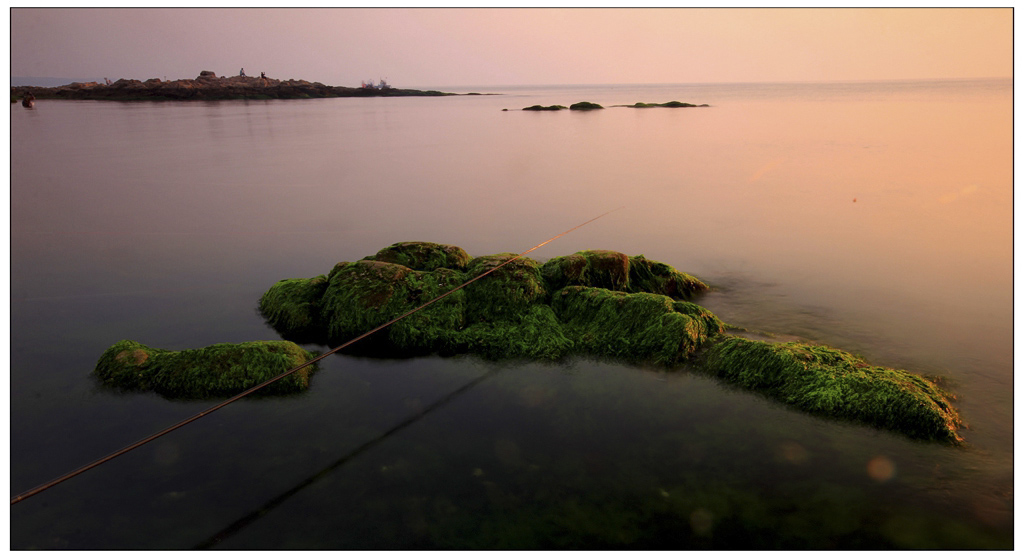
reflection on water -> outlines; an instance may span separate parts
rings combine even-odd
[[[583,249],[611,249],[671,263],[716,287],[700,301],[727,322],[756,331],[822,342],[861,354],[870,361],[947,378],[970,425],[963,450],[917,443],[861,427],[809,418],[685,370],[671,373],[582,360],[551,365],[482,363],[473,359],[370,360],[332,356],[303,396],[247,401],[12,508],[12,548],[190,548],[248,517],[214,548],[986,548],[1012,545],[1012,105],[1009,81],[863,84],[633,86],[517,89],[500,96],[193,103],[39,102],[33,112],[12,106],[11,339],[11,493],[32,487],[208,406],[98,389],[87,374],[105,348],[124,337],[169,350],[276,337],[254,310],[260,295],[281,277],[310,277],[404,239],[457,243],[473,255],[520,250],[617,206],[621,210],[531,254],[541,260]],[[584,101],[612,105],[675,100],[711,104],[711,108],[535,113],[501,109]]]
[[[420,411],[377,437],[367,442],[296,485],[287,491],[271,499],[256,510],[237,520],[208,539],[196,545],[196,549],[203,549],[210,548],[227,538],[244,529],[273,509],[279,506],[291,496],[308,487],[354,458],[377,445],[396,433],[422,419],[430,412],[441,407],[459,395],[470,389],[485,379],[488,375],[483,375],[447,395],[442,399]],[[474,474],[478,476],[483,474],[480,469],[475,469]],[[413,406],[419,407],[418,400]],[[386,466],[381,470],[386,470]]]

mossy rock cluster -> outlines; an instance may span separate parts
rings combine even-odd
[[[107,385],[129,391],[152,391],[170,398],[203,398],[232,396],[300,365],[313,358],[314,354],[289,341],[261,341],[217,344],[203,348],[176,351],[152,348],[132,340],[122,340],[107,349],[97,363],[94,374]],[[282,394],[301,391],[308,388],[312,365],[267,386],[261,393]]]
[[[507,252],[472,258],[460,247],[426,242],[397,243],[359,261],[337,263],[327,275],[280,280],[262,296],[258,307],[269,324],[287,340],[215,345],[201,349],[174,351],[151,348],[133,341],[119,341],[102,355],[94,372],[104,383],[126,390],[149,390],[171,397],[201,398],[233,395],[310,360],[314,355],[294,343],[301,342],[335,346],[397,319],[393,324],[354,345],[351,351],[390,357],[429,354],[474,354],[493,359],[557,359],[578,355],[670,368],[684,364],[802,411],[834,419],[851,421],[897,432],[916,439],[958,443],[962,424],[950,394],[930,380],[906,371],[871,365],[845,351],[804,343],[771,343],[734,336],[720,318],[691,300],[710,288],[698,279],[660,262],[607,250],[590,250],[551,259],[545,264]],[[265,388],[268,393],[286,393],[307,388],[312,370],[305,368]]]
[[[502,253],[471,258],[459,247],[423,242],[394,244],[363,260],[337,263],[328,275],[305,279],[285,279],[275,284],[261,297],[260,310],[270,324],[285,338],[334,345],[363,334],[418,307],[476,277],[482,277],[360,343],[355,351],[402,356],[430,353],[450,354],[471,353],[490,358],[535,358],[556,359],[580,353],[622,358],[634,362],[681,363],[711,336],[723,332],[725,325],[695,305],[673,305],[708,289],[702,282],[665,264],[609,251],[585,251],[542,264],[525,256],[505,264],[517,255]],[[654,354],[641,345],[596,342],[578,316],[585,309],[596,317],[623,311],[646,312],[636,323],[664,314],[675,314],[674,320],[689,327],[680,329],[686,336],[664,341],[662,349]]]
[[[471,258],[460,247],[422,242],[398,243],[360,261],[338,263],[326,276],[278,281],[262,297],[259,310],[284,338],[332,345],[355,337],[410,312],[468,281],[472,282],[359,343],[360,351],[393,357],[432,353],[447,355],[470,353],[489,358],[557,359],[578,354],[632,363],[670,367],[685,364],[803,411],[835,419],[853,421],[898,432],[913,438],[958,443],[961,420],[951,402],[953,397],[928,379],[905,371],[869,365],[861,359],[837,349],[801,343],[766,343],[733,336],[714,314],[690,300],[709,289],[703,282],[666,264],[613,251],[593,250],[554,258],[543,264],[523,256],[501,267],[516,254],[504,253]]]

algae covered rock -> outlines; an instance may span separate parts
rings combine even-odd
[[[446,354],[471,353],[491,358],[535,358],[556,359],[580,351],[581,344],[567,333],[566,323],[551,305],[553,295],[568,286],[598,287],[616,291],[664,295],[682,301],[708,289],[704,283],[667,265],[638,256],[630,257],[618,252],[594,250],[554,259],[544,264],[509,252],[471,258],[460,247],[426,242],[400,242],[362,260],[337,264],[325,277],[280,280],[262,296],[259,307],[267,322],[286,339],[333,344],[355,338],[411,311],[471,279],[465,287],[361,342],[358,351],[394,355],[405,355],[438,352]],[[698,345],[692,335],[681,342],[690,348],[681,353],[688,356]],[[661,314],[649,316],[651,320],[663,321]]]
[[[469,262],[470,258],[465,250],[456,246],[426,242],[400,242],[378,251],[376,255],[364,259],[399,264],[420,271],[432,271],[441,267],[450,269],[463,270]]]
[[[861,359],[838,349],[795,342],[775,343],[728,337],[713,345],[702,358],[704,369],[730,382],[758,392],[804,411],[832,418],[850,420],[902,433],[913,438],[957,443],[961,440],[956,430],[963,424],[952,403],[952,396],[925,378],[905,371],[869,365]]]
[[[518,320],[531,305],[545,302],[547,295],[547,289],[540,272],[540,264],[531,258],[524,257],[516,259],[465,287],[467,306],[467,319],[474,322],[487,321]],[[471,259],[466,275],[467,279],[481,276],[515,257],[513,253],[500,253]]]
[[[464,288],[399,321],[368,339],[359,351],[396,356],[437,352],[445,354],[473,353],[490,358],[561,358],[573,345],[562,334],[552,311],[546,304],[548,294],[536,261],[523,257],[494,270],[516,254],[494,254],[469,260],[465,273],[440,266],[432,271],[418,271],[396,263],[369,260],[340,264],[329,274],[329,284],[318,304],[328,339],[335,342],[351,339],[411,311],[474,277],[481,277]],[[292,331],[283,331],[283,335],[290,336]]]
[[[259,305],[260,312],[276,330],[289,331],[294,340],[299,339],[312,341],[322,338],[323,327],[319,309],[320,301],[328,286],[327,276],[322,275],[308,279],[298,278],[281,280],[270,288],[261,298]]]
[[[629,257],[622,253],[605,250],[588,250],[569,255],[553,258],[543,265],[542,275],[554,291],[570,285],[598,287],[613,290],[625,290],[629,282]]]
[[[603,250],[580,251],[572,255],[553,258],[543,265],[541,272],[552,291],[558,290],[565,286],[587,286],[634,293],[644,292],[664,295],[681,300],[687,300],[710,289],[702,281],[688,274],[680,272],[666,264],[646,259],[643,255],[630,257],[618,252]]]
[[[348,341],[401,316],[407,316],[361,343],[361,350],[389,356],[435,353],[447,355],[468,353],[496,359],[558,359],[572,355],[610,358],[626,362],[673,367],[688,364],[724,380],[762,394],[805,412],[891,430],[915,438],[958,443],[960,420],[948,394],[928,379],[903,371],[874,366],[838,349],[795,343],[770,344],[727,335],[726,326],[715,314],[689,300],[710,289],[703,281],[663,263],[608,250],[591,250],[554,258],[543,264],[508,252],[471,258],[459,247],[426,243],[397,243],[364,260],[338,263],[327,276],[279,281],[261,298],[260,307],[268,322],[287,339],[318,333],[323,340]],[[419,311],[412,311],[437,297],[443,297]]]
[[[566,336],[552,309],[547,305],[549,293],[540,272],[540,264],[533,259],[522,257],[509,262],[516,254],[501,253],[474,258],[468,265],[467,278],[482,277],[465,287],[465,307],[466,327],[448,338],[448,350],[457,353],[470,353],[496,359],[512,358],[557,359],[569,353],[575,344]]]
[[[711,339],[725,331],[725,324],[709,311],[695,304],[674,300],[664,295],[648,293],[631,294],[601,288],[570,286],[561,290],[553,297],[552,304],[556,315],[563,323],[568,336],[576,341],[576,350],[583,354],[598,355],[636,362],[651,362],[669,367],[684,362]]]
[[[152,348],[132,340],[122,340],[107,349],[97,363],[94,373],[105,385],[133,391],[152,391],[171,398],[202,398],[232,396],[312,359],[315,355],[288,341],[261,341],[218,344],[203,348],[176,351]],[[262,389],[264,393],[284,394],[308,389],[312,366],[308,366]]]
[[[570,105],[569,110],[588,110],[603,109],[604,107],[596,103],[583,101]]]
[[[438,268],[432,271],[417,271],[401,264],[372,260],[362,260],[354,262],[338,264],[329,275],[329,283],[319,303],[325,336],[330,341],[344,341],[361,335],[408,312],[453,289],[464,282],[464,273],[446,268]],[[367,340],[368,348],[390,348],[406,353],[430,352],[436,350],[450,332],[461,328],[464,323],[464,292],[459,291],[402,320]]]

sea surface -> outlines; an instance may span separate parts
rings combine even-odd
[[[613,212],[529,254],[539,261],[585,249],[608,249],[658,260],[700,277],[715,289],[696,300],[730,324],[844,349],[877,364],[945,378],[967,423],[962,447],[920,442],[868,427],[813,417],[685,368],[671,371],[582,358],[561,362],[489,362],[475,357],[392,359],[332,355],[323,361],[307,392],[287,397],[249,397],[11,507],[11,549],[747,549],[1013,548],[1013,253],[1012,80],[465,88],[431,87],[480,96],[191,102],[37,101],[34,110],[11,104],[10,277],[10,492],[13,497],[215,404],[105,389],[90,375],[103,350],[122,338],[170,350],[279,337],[255,310],[261,294],[279,279],[316,276],[396,242],[422,240],[459,245],[473,255],[523,251],[609,210]],[[523,112],[521,107],[596,102],[604,111]],[[672,101],[711,105],[704,108],[625,108],[612,105]]]

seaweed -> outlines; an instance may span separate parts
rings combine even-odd
[[[468,265],[467,279],[489,274],[465,286],[466,300],[466,317],[468,322],[519,320],[532,304],[546,303],[547,289],[540,272],[540,264],[531,258],[524,257],[509,261],[517,255],[508,252],[474,258]],[[509,262],[497,270],[505,262]]]
[[[630,292],[649,292],[661,294],[677,299],[688,300],[711,289],[709,286],[692,275],[679,271],[664,263],[646,259],[643,255],[630,257],[630,282],[629,286]]]
[[[418,271],[432,271],[440,267],[459,270],[464,270],[471,259],[465,250],[456,246],[419,241],[421,242],[400,242],[378,251],[376,255],[363,259],[399,264]]]
[[[542,266],[541,272],[551,291],[556,291],[568,285],[597,287],[632,293],[647,293],[662,294],[678,300],[687,300],[710,289],[707,285],[693,276],[678,271],[666,264],[646,259],[643,255],[629,257],[622,253],[605,250],[588,250],[565,256],[553,258]]]
[[[842,350],[801,343],[766,343],[727,335],[727,324],[690,299],[710,289],[705,283],[664,263],[606,250],[587,250],[541,263],[507,252],[470,259],[461,248],[427,243],[398,243],[365,260],[338,263],[327,276],[279,281],[261,299],[260,308],[269,323],[286,337],[312,333],[319,323],[321,338],[346,342],[410,311],[472,279],[470,283],[359,344],[359,352],[391,356],[438,353],[447,355],[469,353],[492,359],[559,359],[573,354],[669,367],[690,364],[733,384],[755,391],[805,412],[892,430],[914,438],[959,443],[961,422],[951,395],[928,379],[902,370],[873,366]]]
[[[129,391],[153,391],[166,397],[192,399],[231,396],[302,364],[313,358],[314,354],[289,341],[259,341],[215,344],[204,348],[177,351],[153,348],[131,340],[122,340],[107,349],[100,358],[93,373],[107,385]],[[310,365],[264,388],[266,394],[287,394],[307,389],[314,365]]]
[[[850,420],[902,433],[913,438],[958,443],[962,440],[956,431],[963,423],[952,404],[953,396],[921,376],[901,370],[869,365],[862,359],[844,351],[828,347],[796,342],[773,343],[728,336],[712,345],[702,356],[702,369],[723,379],[807,412],[832,418]]]
[[[447,337],[444,354],[474,354],[486,359],[496,360],[513,359],[522,359],[557,360],[569,354],[575,347],[574,341],[568,336],[551,307],[543,304],[535,304],[526,308],[517,319],[482,321],[471,324]]]
[[[604,356],[636,363],[651,363],[664,366],[672,366],[684,362],[711,339],[725,331],[725,325],[714,314],[695,304],[678,301],[664,295],[648,293],[627,293],[592,287],[568,286],[552,297],[552,305],[568,336],[575,340],[575,350],[581,354]]]
[[[408,312],[453,289],[464,281],[464,273],[441,267],[429,272],[414,270],[400,264],[371,260],[361,260],[355,262],[338,264],[329,275],[329,283],[320,302],[320,311],[326,326],[326,338],[332,342],[351,339],[370,331]],[[459,329],[464,325],[463,310],[465,294],[460,290],[394,324],[386,330],[368,339],[368,350],[385,349],[411,354],[434,351],[436,343],[446,332]]]
[[[555,360],[571,351],[574,343],[564,333],[553,311],[547,304],[549,295],[537,261],[510,253],[500,253],[475,258],[469,262],[467,278],[480,278],[465,286],[466,303],[465,308],[466,328],[453,334],[448,340],[449,350],[477,354],[489,359],[528,358]]]
[[[277,331],[285,333],[285,337],[297,342],[311,342],[323,339],[322,333],[324,329],[319,308],[320,301],[328,285],[327,276],[322,275],[309,279],[298,278],[280,280],[260,298],[259,310],[269,324]]]

